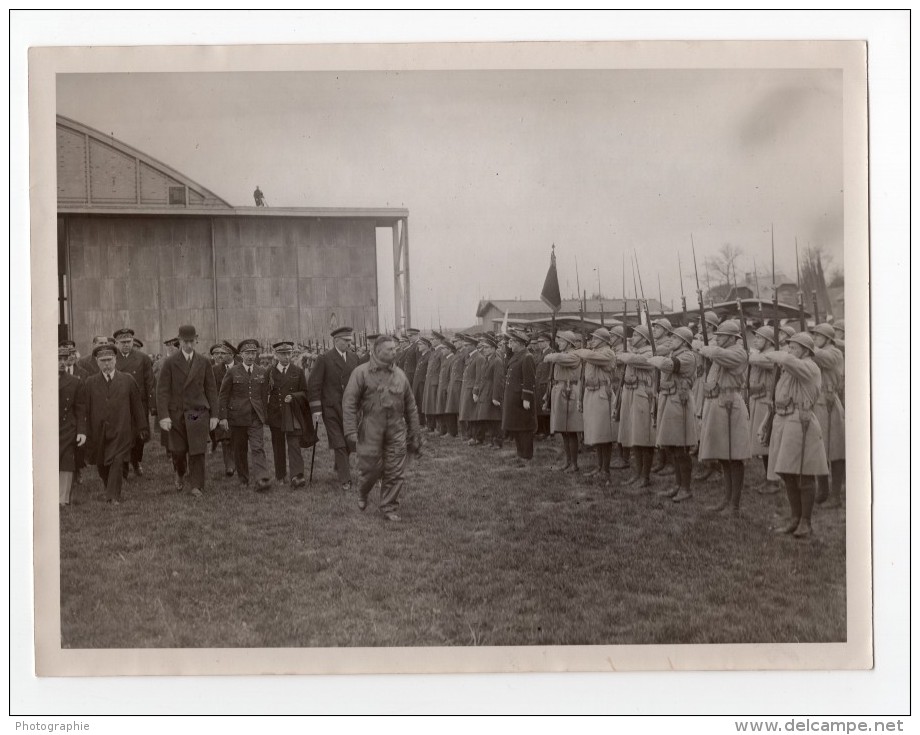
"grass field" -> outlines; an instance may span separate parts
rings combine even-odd
[[[710,515],[704,508],[721,494],[719,479],[697,484],[694,500],[678,505],[651,495],[636,496],[617,486],[607,491],[585,479],[547,471],[555,459],[556,442],[539,442],[533,468],[520,470],[510,467],[509,452],[469,447],[458,440],[429,438],[424,455],[411,463],[398,523],[386,522],[375,509],[376,492],[364,514],[333,479],[331,452],[319,444],[313,485],[294,492],[284,484],[263,495],[240,488],[235,479],[224,478],[219,454],[208,456],[209,484],[202,499],[159,492],[171,485],[171,467],[156,439],[147,445],[144,476],[125,483],[125,502],[117,507],[100,502],[101,485],[93,469],[84,472],[84,503],[61,511],[61,590],[62,644],[65,648],[390,646],[800,642],[844,641],[846,637],[845,536],[844,511],[815,508],[815,535],[806,541],[773,534],[769,528],[785,510],[785,495],[760,495],[752,488],[764,479],[759,463],[749,462],[741,519]],[[582,454],[582,468],[593,467],[593,454]],[[663,489],[671,479],[658,476],[655,489]]]

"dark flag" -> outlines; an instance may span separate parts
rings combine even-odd
[[[551,259],[550,264],[541,293],[541,300],[549,307],[553,310],[554,314],[559,311],[562,303],[558,279],[555,254],[553,245],[551,253]]]

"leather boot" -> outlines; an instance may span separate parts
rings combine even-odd
[[[835,460],[831,463],[830,492],[827,507],[832,508],[838,508],[843,506],[843,493],[842,491],[845,480],[845,460]]]
[[[804,538],[812,534],[811,519],[812,513],[816,497],[816,493],[812,478],[803,477],[799,482],[800,488],[802,514],[800,522],[793,535],[797,538]]]
[[[818,505],[823,504],[829,498],[829,479],[826,475],[817,477],[817,492],[815,500]]]
[[[727,468],[723,468],[723,496],[717,504],[708,508],[709,511],[716,513],[723,511],[728,507],[731,501],[732,493],[732,477],[731,473]]]
[[[667,465],[667,451],[663,448],[657,449],[657,458],[650,471],[657,474],[664,470]]]
[[[745,469],[743,461],[737,460],[733,460],[730,466],[730,470],[732,478],[732,494],[731,501],[732,511],[734,515],[740,515],[740,502],[743,490],[744,482],[744,473]]]

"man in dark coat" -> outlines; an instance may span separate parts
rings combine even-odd
[[[366,344],[363,353],[359,356],[358,364],[364,364],[370,361],[370,357],[373,350],[373,344],[379,336],[378,334],[374,333],[369,334],[365,333]]]
[[[305,372],[292,361],[293,343],[284,341],[272,345],[278,362],[269,372],[268,383],[268,423],[270,428],[276,480],[283,483],[287,480],[289,464],[292,490],[305,485],[303,457],[301,451],[304,419],[312,427],[309,416],[305,417],[295,412],[294,398],[307,399],[307,384]]]
[[[140,392],[142,405],[146,416],[155,402],[154,395],[154,381],[152,367],[152,362],[148,356],[135,347],[135,333],[133,329],[123,328],[116,331],[113,336],[118,349],[116,357],[116,370],[131,375],[137,384]],[[137,476],[143,475],[142,463],[144,450],[144,442],[138,439],[130,452],[130,464]],[[126,479],[128,474],[128,462],[122,472]]]
[[[79,359],[76,363],[81,369],[89,375],[95,374],[99,372],[99,368],[95,359],[93,358],[92,351],[96,346],[103,344],[112,344],[112,340],[108,337],[103,335],[98,335],[93,337],[90,352]]]
[[[496,353],[498,345],[492,335],[484,334],[481,338],[479,346],[482,354],[485,359],[479,375],[479,379],[473,391],[473,399],[476,405],[476,419],[484,435],[490,435],[490,445],[495,449],[503,447],[503,438],[501,429],[504,369],[503,359]]]
[[[267,421],[268,371],[256,362],[259,352],[259,343],[254,339],[245,339],[237,346],[237,352],[241,355],[243,362],[228,369],[221,383],[219,394],[220,427],[230,432],[237,472],[241,485],[249,485],[251,457],[252,473],[256,479],[256,492],[268,491],[271,484],[264,444],[264,426]]]
[[[426,417],[423,410],[423,400],[427,375],[427,368],[430,358],[432,349],[430,341],[426,338],[418,338],[418,359],[411,385],[419,414],[420,425],[424,428],[426,427]]]
[[[87,437],[86,412],[86,399],[83,381],[67,372],[68,361],[72,353],[69,347],[61,346],[59,350],[59,503],[62,508],[70,504],[73,478],[76,467],[75,454],[76,449],[83,446]]]
[[[533,456],[533,437],[536,429],[535,374],[535,366],[533,357],[527,349],[529,338],[523,333],[512,329],[510,333],[510,346],[512,353],[505,370],[504,393],[502,404],[502,430],[510,434],[515,442],[518,467],[526,467]]]
[[[212,359],[212,369],[215,379],[215,383],[219,389],[227,371],[233,364],[233,360],[236,353],[236,348],[225,340],[212,346],[209,351]],[[216,452],[218,444],[221,452],[225,476],[232,477],[235,472],[235,462],[230,433],[218,425],[211,433],[212,452]]]
[[[543,358],[551,352],[550,345],[550,334],[541,332],[536,335],[534,352],[537,408],[537,431],[535,437],[541,439],[550,435],[550,411],[548,407],[544,408],[544,398],[550,394],[552,365]]]
[[[86,379],[85,384],[89,438],[87,453],[88,462],[96,465],[105,488],[107,502],[118,505],[121,500],[122,468],[137,437],[149,438],[149,431],[138,388],[133,378],[116,370],[116,347],[110,344],[96,345],[93,351],[100,371]]]
[[[414,385],[414,379],[419,359],[421,355],[419,341],[419,330],[411,327],[406,329],[406,333],[409,343],[403,355],[400,365],[398,365],[405,373],[410,385]]]
[[[65,362],[64,369],[66,373],[79,379],[83,380],[91,374],[78,364],[78,360],[76,350],[76,343],[72,340],[64,340],[59,343],[59,350],[64,348],[67,352],[67,358]]]
[[[164,360],[157,383],[156,395],[157,411],[161,428],[168,433],[169,449],[177,476],[176,491],[183,491],[183,479],[187,470],[192,487],[191,495],[198,498],[205,486],[205,454],[210,434],[218,423],[217,409],[218,403],[217,388],[209,359],[194,351],[198,341],[197,331],[193,325],[183,325],[179,330],[180,350]]]
[[[433,432],[439,430],[440,423],[437,402],[439,388],[441,368],[442,363],[449,353],[448,349],[445,344],[445,338],[443,334],[433,330],[431,340],[433,347],[429,355],[425,380],[422,411],[426,419],[425,428]]]
[[[348,451],[343,428],[342,398],[352,371],[356,368],[359,360],[351,348],[353,341],[353,331],[351,327],[343,326],[331,332],[335,346],[316,360],[308,380],[308,395],[314,426],[322,417],[326,430],[329,446],[333,450],[336,473],[344,490],[350,490],[352,486]]]

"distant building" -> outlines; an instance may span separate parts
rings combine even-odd
[[[476,314],[480,322],[480,329],[487,331],[492,330],[503,322],[506,312],[509,319],[534,320],[552,316],[552,311],[542,300],[489,300],[479,301]],[[624,309],[624,299],[587,299],[584,318],[594,321],[600,321],[603,310],[604,320],[621,319]],[[565,299],[557,316],[578,318],[581,314],[581,302],[576,299]],[[649,298],[648,303],[652,317],[664,311],[659,302]],[[637,301],[633,299],[626,299],[626,311],[631,314],[635,314]]]

